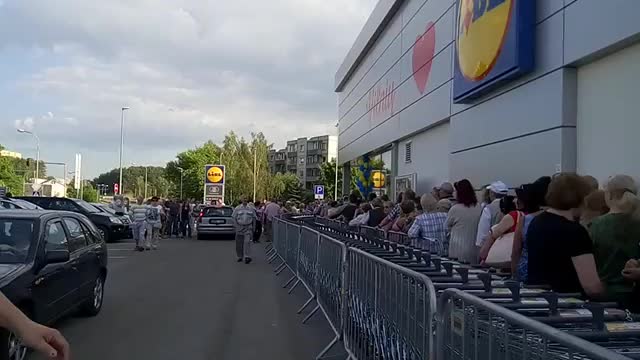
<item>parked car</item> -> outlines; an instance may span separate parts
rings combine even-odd
[[[114,216],[119,217],[122,223],[128,227],[127,234],[127,238],[133,238],[133,230],[131,225],[132,223],[130,216],[127,214],[118,213],[107,204],[99,203],[90,203],[102,212]]]
[[[70,211],[80,213],[88,217],[95,225],[106,242],[116,241],[127,237],[129,232],[128,225],[123,224],[122,220],[118,217],[110,214],[104,213],[99,210],[94,206],[84,200],[68,198],[46,197],[21,197],[19,198],[33,203],[45,209],[52,210]]]
[[[5,210],[0,213],[0,290],[18,307],[34,321],[49,325],[64,316],[79,310],[83,315],[92,316],[97,315],[102,307],[104,296],[104,286],[107,275],[107,248],[98,230],[86,216],[73,212],[41,210]],[[3,329],[0,333],[0,358],[24,360],[27,350],[15,335]]]
[[[4,197],[0,197],[0,210],[5,209],[11,209],[34,210],[42,210],[42,208],[30,202],[24,200]]]
[[[198,219],[196,223],[197,239],[200,240],[207,236],[217,235],[222,236],[232,236],[235,232],[234,224],[232,218],[233,208],[227,206],[219,207],[208,206],[203,208],[199,214]]]

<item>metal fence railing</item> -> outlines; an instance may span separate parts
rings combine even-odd
[[[349,248],[347,259],[347,305],[344,330],[345,346],[351,357],[358,359],[405,359],[410,360],[433,359],[433,316],[436,310],[435,290],[432,283],[426,276],[379,258],[356,248]]]
[[[316,299],[316,283],[318,263],[318,255],[319,241],[320,233],[307,227],[302,227],[300,231],[299,252],[297,270],[298,279],[296,283],[301,282],[309,293],[310,297],[304,305],[297,311],[299,315],[312,301]],[[295,289],[295,285],[289,290],[290,294]]]
[[[311,296],[297,313],[316,301],[316,306],[303,318],[303,324],[320,311],[324,315],[334,333],[333,339],[315,359],[323,359],[335,345],[342,341],[349,360],[432,360],[605,360],[640,359],[640,319],[627,311],[615,308],[615,304],[587,302],[579,298],[581,294],[557,294],[544,287],[527,287],[500,274],[475,265],[461,263],[449,258],[439,249],[411,241],[403,234],[366,227],[355,229],[337,221],[310,217],[273,219],[273,246],[269,250],[269,261],[281,260],[275,273],[288,269],[294,274],[284,287],[294,282],[291,293],[301,282]]]
[[[629,358],[615,353],[595,344],[570,335],[565,332],[531,319],[508,309],[457,289],[447,289],[440,298],[437,325],[437,360],[478,360],[482,359],[501,360],[563,360],[567,359],[584,360],[628,360]]]

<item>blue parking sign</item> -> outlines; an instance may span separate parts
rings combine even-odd
[[[324,199],[324,185],[314,185],[314,191],[315,199],[319,199],[320,200]]]

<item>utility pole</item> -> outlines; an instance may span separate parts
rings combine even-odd
[[[256,200],[256,194],[257,174],[257,146],[254,146],[254,169],[253,196],[253,201],[255,204]]]

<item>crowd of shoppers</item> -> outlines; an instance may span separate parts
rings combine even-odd
[[[356,191],[341,203],[329,200],[304,207],[305,211],[314,215],[346,222],[351,226],[364,226],[377,227],[385,231],[406,233],[414,247],[454,259],[464,263],[491,266],[526,284],[550,286],[554,291],[566,293],[580,292],[593,299],[616,302],[633,311],[640,311],[640,232],[640,201],[637,184],[631,177],[624,175],[612,176],[602,187],[594,177],[562,172],[551,177],[545,176],[512,189],[499,180],[477,189],[466,178],[452,184],[446,182],[419,198],[411,188],[399,194],[395,203],[374,195],[363,200]]]

